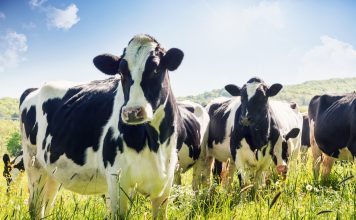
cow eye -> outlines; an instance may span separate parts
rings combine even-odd
[[[156,73],[157,71],[157,69],[159,65],[159,58],[157,57],[151,57],[147,60],[146,65],[146,67],[145,67],[147,71]]]

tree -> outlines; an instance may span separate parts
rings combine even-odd
[[[17,132],[12,133],[10,137],[7,142],[7,150],[11,156],[15,156],[19,154],[22,149],[21,144],[21,138],[20,134],[16,131]]]

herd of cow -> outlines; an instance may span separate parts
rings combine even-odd
[[[181,173],[193,167],[193,181],[192,186],[194,190],[208,185],[215,160],[214,173],[221,173],[221,162],[228,162],[226,178],[229,183],[237,169],[241,186],[251,183],[257,185],[263,181],[265,173],[272,165],[278,174],[287,175],[289,162],[297,159],[300,151],[311,146],[315,178],[319,178],[319,170],[322,163],[322,176],[325,180],[330,171],[334,159],[356,160],[356,93],[315,96],[310,103],[307,116],[300,113],[296,104],[270,100],[269,98],[277,95],[282,88],[281,84],[268,85],[260,78],[253,78],[241,87],[232,84],[225,86],[226,91],[231,94],[232,98],[218,98],[212,101],[205,107],[189,101],[180,102],[176,100],[171,89],[168,72],[176,70],[181,63],[184,55],[180,49],[173,48],[166,51],[154,38],[148,35],[137,35],[129,43],[120,57],[107,54],[96,56],[93,61],[95,66],[104,73],[113,77],[84,84],[61,82],[46,83],[40,88],[32,88],[25,91],[20,99],[21,126],[23,153],[21,157],[12,161],[4,154],[5,169],[4,174],[11,183],[11,172],[17,169],[25,170],[28,177],[29,197],[29,207],[32,217],[41,218],[46,216],[60,187],[82,194],[105,194],[108,205],[114,219],[125,216],[128,208],[128,197],[134,190],[151,198],[153,218],[166,218],[168,198],[174,179],[179,183]]]

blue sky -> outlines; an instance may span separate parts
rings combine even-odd
[[[104,0],[100,1],[50,0],[0,0],[0,96],[18,97],[26,88],[39,86],[48,81],[60,80],[77,81],[88,81],[107,78],[92,65],[92,60],[96,55],[107,52],[120,55],[130,39],[136,34],[145,33],[152,35],[167,49],[177,47],[184,51],[185,57],[179,69],[170,74],[173,90],[176,96],[195,94],[219,88],[229,83],[241,85],[253,76],[259,76],[269,83],[294,84],[309,80],[356,76],[356,1],[227,1],[223,0],[209,1],[204,0],[190,1],[160,1],[156,0],[136,1]]]

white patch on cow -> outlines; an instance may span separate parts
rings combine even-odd
[[[253,83],[248,83],[246,84],[247,98],[249,100],[255,95],[257,88],[261,85],[263,85],[259,82],[251,82]]]
[[[126,49],[125,55],[123,59],[127,60],[132,79],[134,82],[130,89],[129,100],[126,105],[126,107],[142,107],[145,109],[147,120],[146,118],[146,122],[152,120],[153,116],[153,112],[151,104],[147,100],[144,95],[143,88],[142,90],[141,84],[143,72],[144,71],[147,58],[148,58],[158,45],[149,37],[145,35],[139,35],[134,38],[130,43]]]

